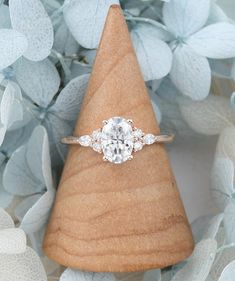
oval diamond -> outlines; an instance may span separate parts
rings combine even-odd
[[[103,126],[102,130],[101,141],[102,148],[105,159],[113,163],[118,164],[122,163],[130,159],[133,150],[133,146],[134,138],[132,132],[133,131],[132,126],[128,123],[126,119],[119,117],[113,117],[107,121],[107,124]]]

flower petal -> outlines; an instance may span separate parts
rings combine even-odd
[[[41,229],[46,223],[53,203],[55,194],[55,190],[51,189],[44,193],[41,197],[28,211],[25,215],[22,221],[20,226],[27,234],[34,233]]]
[[[51,21],[44,8],[40,0],[33,0],[33,4],[31,0],[10,0],[9,3],[10,15],[13,28],[18,31],[24,34],[28,40],[28,49],[24,52],[24,56],[29,59],[35,61],[39,61],[44,59],[50,54],[53,43],[53,27]]]
[[[13,154],[15,150],[21,146],[26,142],[27,142],[31,134],[34,127],[35,127],[35,123],[34,122],[30,122],[26,124],[28,125],[19,129],[13,130],[9,130],[7,133],[1,148],[9,157]],[[1,161],[1,156],[0,159]]]
[[[37,126],[34,130],[29,140],[27,145],[26,158],[27,162],[30,166],[30,169],[32,173],[35,177],[37,179],[47,187],[46,183],[50,183],[50,188],[52,187],[51,182],[48,178],[52,178],[51,169],[50,164],[51,164],[50,160],[49,147],[48,138],[46,130],[43,126]],[[43,167],[45,164],[46,166],[47,171],[45,171]],[[46,180],[45,181],[44,175],[46,176]]]
[[[222,59],[233,57],[235,56],[235,25],[224,22],[220,22],[222,23],[217,23],[210,25],[206,27],[194,34],[187,40],[187,44],[196,52],[201,55],[209,58]]]
[[[222,158],[228,158],[232,161],[234,166],[235,166],[235,147],[234,143],[235,135],[235,127],[226,127],[228,128],[224,129],[220,135],[217,145],[216,152],[216,156]]]
[[[61,163],[60,159],[64,161],[68,150],[68,147],[62,144],[61,143],[61,139],[65,136],[71,135],[73,130],[74,124],[75,126],[74,122],[67,122],[67,121],[60,118],[59,115],[50,114],[47,119],[45,125],[47,128],[49,134],[50,146],[51,153],[52,163],[55,163],[55,165],[61,164]]]
[[[224,226],[226,234],[227,242],[228,243],[235,243],[235,202],[230,202],[226,207],[224,213]]]
[[[0,28],[11,28],[11,23],[9,11],[9,7],[7,5],[1,4],[0,9]]]
[[[0,70],[1,70],[7,67],[13,63],[19,58],[21,57],[26,50],[28,46],[28,43],[26,37],[18,31],[10,29],[0,29]]]
[[[165,76],[169,73],[172,63],[172,53],[170,49],[166,43],[156,37],[156,35],[153,31],[155,30],[151,26],[147,25],[143,27],[142,25],[138,25],[132,30],[131,35],[135,50],[142,72],[145,81],[163,78]]]
[[[235,81],[235,60],[234,58],[231,70],[231,76],[234,81]]]
[[[205,24],[208,18],[210,9],[210,0],[197,0],[199,1],[191,0],[172,0],[168,2],[170,3],[165,3],[163,9],[163,19],[169,30],[177,37],[181,36],[186,37],[198,30]]]
[[[11,202],[13,198],[13,196],[9,193],[4,190],[3,187],[0,187],[0,207],[5,208],[7,208]]]
[[[226,158],[216,158],[214,164],[212,172],[212,193],[215,200],[220,209],[223,210],[230,201],[233,193],[235,192],[234,187],[234,167],[233,163],[230,159]]]
[[[34,177],[32,177],[30,169],[27,162],[26,161],[25,157],[26,153],[26,147],[22,146],[14,152],[7,164],[4,172],[3,179],[4,188],[10,193],[14,195],[24,196],[28,195],[33,194],[36,192],[40,192],[42,188],[42,185],[37,182]]]
[[[60,78],[57,70],[53,64],[47,59],[39,62],[33,62],[23,58],[22,57],[14,66],[16,78],[21,87],[29,98],[33,100],[37,104],[43,107],[47,107],[50,102],[59,89],[60,82]]]
[[[207,238],[215,239],[216,236],[219,230],[219,229],[224,217],[223,213],[221,213],[215,216],[213,216],[207,215],[209,216],[203,216],[198,218],[193,222],[191,226],[194,237],[195,242],[197,243],[204,239],[209,239]]]
[[[173,55],[173,61],[172,68],[170,74],[171,79],[179,90],[185,95],[190,97],[195,100],[201,100],[207,97],[209,93],[211,82],[211,73],[209,65],[207,59],[195,53],[191,48],[186,45],[183,45],[176,48]]]
[[[8,192],[13,194],[22,196],[34,194],[41,191],[45,189],[45,184],[43,180],[42,167],[42,157],[43,141],[45,130],[43,127],[39,126],[34,129],[34,130],[27,144],[23,145],[14,152],[11,157],[7,163],[3,176],[3,180],[4,186]]]
[[[214,280],[219,280],[219,278],[226,266],[231,262],[235,260],[235,247],[230,247],[226,248],[217,255],[217,257],[211,269],[210,275],[213,281]]]
[[[189,259],[185,266],[176,273],[172,279],[172,281],[181,281],[185,280],[201,281],[205,281],[209,273],[211,267],[213,263],[216,253],[217,248],[217,244],[215,240],[211,239],[206,239],[208,240],[203,240],[199,243],[196,246],[192,255]]]
[[[6,161],[6,156],[0,153],[0,180],[1,184],[0,185],[0,208],[7,208],[12,201],[13,199],[13,195],[7,192],[6,191],[3,186],[2,181],[3,172],[5,167],[5,165],[4,161]],[[0,231],[1,229],[1,222],[0,224]],[[1,219],[1,214],[0,216],[0,221]]]
[[[2,280],[13,281],[47,281],[47,277],[39,257],[37,255],[31,248],[27,247],[26,252],[19,254],[14,254],[10,255],[6,254],[0,254],[0,276]]]
[[[180,102],[180,109],[183,116],[185,120],[191,128],[197,132],[207,135],[216,135],[221,133],[224,129],[224,128],[233,126],[233,123],[235,123],[235,113],[232,109],[230,105],[229,99],[224,97],[219,96],[209,95],[209,97],[203,101],[198,101],[198,102],[187,100]]]
[[[155,269],[153,270],[149,270],[144,273],[144,276],[143,281],[161,281],[161,270],[159,269]]]
[[[50,108],[49,112],[57,114],[60,118],[64,120],[73,121],[77,118],[82,101],[88,84],[89,74],[85,74],[73,79],[72,79],[60,93],[54,105]]]
[[[42,172],[43,178],[45,185],[49,191],[54,191],[54,186],[53,182],[51,166],[51,162],[50,153],[48,136],[45,129],[45,132],[43,140],[42,155]],[[30,155],[29,156],[30,158]]]
[[[118,4],[120,2],[117,0],[107,0],[103,1],[97,0],[88,1],[84,0],[76,1],[78,0],[66,0],[64,4],[64,8],[63,10],[65,22],[66,22],[71,32],[74,37],[83,47],[92,49],[97,48],[99,43],[105,20],[110,5],[114,4]]]
[[[5,125],[3,126],[8,129],[12,126],[15,122],[23,120],[23,108],[21,103],[22,99],[22,97],[21,92],[19,87],[16,83],[12,82],[9,82],[6,87],[3,96],[1,103],[1,123]]]
[[[102,273],[86,272],[75,270],[68,268],[63,273],[60,278],[60,281],[102,281],[115,281],[115,278],[113,274],[111,273]]]
[[[15,227],[14,223],[11,217],[4,209],[0,208],[0,231],[4,229],[13,228]]]
[[[235,260],[233,261],[226,266],[222,272],[220,277],[219,277],[218,281],[232,281],[234,280],[235,272]]]
[[[71,34],[66,24],[63,20],[59,27],[58,28],[55,33],[54,47],[59,53],[67,55],[72,55],[77,53],[79,46],[75,39],[74,38]]]
[[[216,3],[212,3],[211,5],[211,9],[209,17],[207,23],[207,25],[214,23],[221,22],[228,22],[229,20],[226,14],[222,8],[217,4]]]
[[[4,229],[0,231],[0,255],[3,254],[17,254],[22,253],[26,251],[26,236],[23,230],[18,228],[11,228],[9,229]]]
[[[14,212],[16,217],[19,221],[20,223],[23,219],[23,218],[30,208],[40,199],[41,195],[42,194],[34,194],[36,195],[29,196],[22,200],[15,208]]]
[[[55,12],[55,10],[59,10],[61,7],[60,0],[59,1],[57,0],[49,0],[51,1],[45,0],[41,0],[41,1],[47,12],[50,16],[54,13],[52,12]]]
[[[235,111],[235,92],[233,92],[230,99],[231,103],[231,105],[234,111]]]

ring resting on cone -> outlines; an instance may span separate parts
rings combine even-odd
[[[85,148],[80,145],[70,145],[69,150],[56,196],[55,202],[44,239],[44,250],[48,257],[67,267],[94,272],[121,272],[140,271],[155,268],[162,268],[182,261],[192,253],[194,244],[191,231],[164,145],[157,142],[151,145],[145,144],[143,149],[135,153],[133,161],[125,161],[119,165],[105,163],[100,156],[89,147]],[[146,144],[148,139],[147,135],[151,134],[155,137],[149,137],[149,142],[161,137],[164,143],[170,137],[161,135],[160,131],[132,44],[124,16],[119,5],[112,5],[109,11],[100,43],[74,132],[74,136],[90,136],[94,130],[101,127],[104,131],[102,149],[109,156],[122,161],[130,156],[132,151],[138,148],[137,144],[132,143],[132,133],[139,134],[135,129],[134,125],[145,134],[140,138],[142,142],[145,136]],[[125,139],[127,150],[120,151],[121,156],[113,153]],[[116,131],[111,129],[118,122],[122,132],[115,137]],[[133,119],[135,125],[129,124],[128,118]],[[121,116],[121,119],[109,120],[115,116]],[[106,124],[101,125],[103,120],[107,120]]]
[[[134,127],[133,119],[127,119],[120,117],[114,117],[107,120],[102,121],[103,127],[94,131],[93,131],[91,135],[84,135],[79,137],[73,136],[69,136],[62,139],[61,142],[65,144],[71,144],[80,145],[86,147],[91,147],[95,151],[99,153],[103,153],[103,160],[108,161],[115,164],[120,164],[128,160],[132,160],[133,158],[132,151],[136,152],[141,150],[146,145],[151,145],[157,143],[168,143],[173,141],[175,135],[156,135],[149,133],[145,134],[141,129]]]

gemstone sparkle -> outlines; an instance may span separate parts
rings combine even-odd
[[[118,164],[122,163],[130,159],[133,150],[134,142],[134,138],[132,133],[133,131],[131,124],[125,119],[121,117],[113,117],[106,122],[102,129],[101,139],[101,143],[102,149],[105,159],[113,163]]]
[[[78,141],[79,141],[80,145],[83,146],[87,147],[91,145],[92,140],[90,136],[88,135],[83,135],[85,136],[81,136]]]
[[[144,143],[148,145],[150,145],[154,143],[155,141],[155,136],[152,134],[146,134],[143,138]]]

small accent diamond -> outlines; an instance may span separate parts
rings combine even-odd
[[[88,135],[83,135],[85,136],[81,136],[79,139],[79,143],[81,146],[85,146],[86,147],[90,146],[92,141],[90,136]]]
[[[144,143],[140,141],[136,141],[134,144],[134,151],[138,151],[142,149],[144,144],[142,144]]]
[[[101,143],[96,142],[92,144],[92,146],[93,150],[99,153],[103,152],[102,151],[102,148]]]
[[[154,143],[155,141],[155,136],[152,134],[146,134],[143,138],[144,143],[148,145],[150,145]]]
[[[101,134],[101,130],[96,130],[94,131],[93,131],[92,135],[92,139],[95,141],[100,141],[102,133]]]
[[[133,136],[138,139],[142,137],[143,135],[143,133],[141,129],[135,129],[133,132]]]

